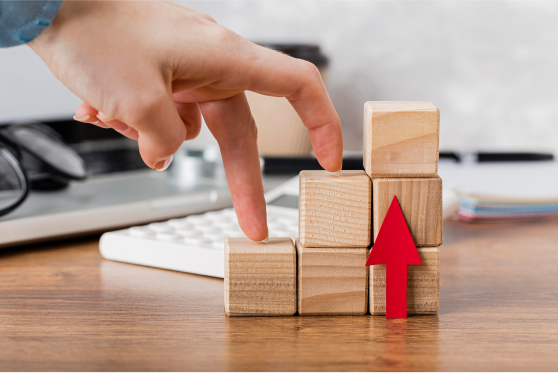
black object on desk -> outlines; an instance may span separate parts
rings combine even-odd
[[[439,152],[439,159],[451,159],[457,162],[471,162],[475,163],[490,162],[515,162],[538,161],[553,160],[554,158],[553,154],[545,153],[519,152],[467,152],[463,153],[453,152]]]
[[[553,154],[543,153],[499,152],[461,153],[453,152],[439,152],[439,160],[452,160],[456,162],[471,162],[475,163],[482,162],[518,162],[554,160]],[[323,169],[315,157],[264,157],[264,174],[268,175],[285,174],[295,174],[303,170],[321,170]],[[342,169],[347,170],[363,170],[363,159],[360,157],[344,157]]]
[[[310,157],[264,157],[264,168],[263,173],[267,175],[286,174],[296,174],[303,170],[323,170],[316,158]],[[364,170],[363,163],[363,159],[359,156],[354,158],[344,158],[342,169],[347,170]]]
[[[85,123],[78,122],[72,119],[60,119],[54,120],[41,121],[42,124],[49,127],[61,136],[64,142],[71,145],[83,160],[88,168],[90,175],[95,175],[113,173],[136,170],[147,169],[139,153],[137,143],[124,137],[116,131],[104,129]]]

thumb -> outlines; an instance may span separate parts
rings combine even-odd
[[[168,167],[173,159],[173,155],[183,143],[186,137],[186,129],[185,124],[178,113],[171,95],[163,95],[141,100],[135,104],[130,117],[127,123],[138,131],[138,141],[140,154],[144,162],[150,167],[162,171]]]

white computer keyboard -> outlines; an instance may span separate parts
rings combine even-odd
[[[163,222],[153,223],[143,226],[137,226],[122,230],[105,233],[100,239],[100,251],[103,257],[107,259],[136,264],[224,278],[224,240],[228,237],[245,237],[238,223],[234,209],[225,209],[179,219],[173,219]],[[298,236],[298,210],[294,209],[267,205],[267,209],[269,233],[270,237],[291,237],[294,241]]]

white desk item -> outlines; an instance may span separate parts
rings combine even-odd
[[[197,274],[222,278],[224,277],[224,241],[226,237],[246,237],[238,225],[235,211],[231,208],[213,211],[202,214],[129,228],[103,234],[100,241],[100,253],[106,259]],[[291,237],[294,241],[298,236],[298,175],[266,193],[268,226],[270,237]]]
[[[104,258],[124,262],[203,275],[224,278],[224,241],[226,237],[245,237],[238,224],[235,212],[232,208],[198,215],[194,215],[179,219],[172,219],[164,222],[132,227],[127,229],[106,233],[100,239],[100,252]],[[294,241],[298,236],[298,218],[297,209],[292,209],[275,206],[268,206],[267,210],[269,231],[270,237],[291,237]]]
[[[470,163],[466,164],[446,163],[439,163],[439,174],[443,180],[444,188],[450,188],[456,192],[460,200],[460,208],[455,217],[461,220],[482,222],[484,221],[520,220],[544,218],[557,215],[558,207],[558,165],[556,160],[551,161],[497,163]]]

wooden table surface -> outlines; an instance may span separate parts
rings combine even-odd
[[[445,223],[441,260],[440,314],[436,316],[421,316],[391,321],[379,316],[331,317],[227,318],[223,310],[223,280],[107,261],[99,257],[97,237],[46,245],[36,245],[0,253],[0,370],[100,370],[105,371],[128,370],[325,370],[329,371],[352,370],[382,371],[441,370],[557,371],[558,367],[558,263],[557,220],[550,221],[475,225],[455,222]]]

